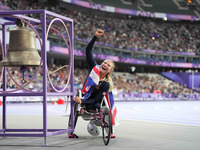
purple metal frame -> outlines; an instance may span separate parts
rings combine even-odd
[[[70,87],[71,87],[69,92],[57,93],[47,93],[47,72],[45,67],[43,67],[43,88],[42,92],[34,93],[0,93],[0,96],[3,96],[3,98],[2,129],[0,129],[0,136],[5,137],[44,137],[44,143],[46,146],[46,137],[65,133],[69,133],[74,131],[74,109],[71,109],[71,112],[72,116],[70,122],[71,120],[71,128],[69,129],[47,129],[47,96],[65,95],[71,97],[71,108],[73,108],[73,104],[72,100],[74,95],[74,30],[73,26],[74,28],[73,20],[70,18],[45,10],[23,10],[19,11],[14,11],[0,12],[0,16],[3,16],[8,15],[21,17],[21,18],[29,20],[32,24],[41,24],[42,26],[42,52],[43,66],[46,66],[47,62],[46,47],[46,23],[48,23],[51,21],[47,20],[46,19],[47,14],[48,15],[53,17],[62,19],[65,23],[66,22],[70,23],[70,28],[71,48],[71,52],[70,56],[72,63],[71,62]],[[7,129],[6,124],[6,97],[9,96],[42,96],[43,98],[43,129]],[[6,53],[6,40],[5,42],[6,36],[6,30],[5,26],[7,25],[11,25],[15,24],[14,21],[10,21],[6,22],[0,22],[2,26],[2,42],[4,53],[5,55]],[[25,16],[25,14],[39,14],[43,15],[41,20]],[[3,91],[6,91],[6,67],[4,67],[3,82]],[[41,133],[20,133],[18,132],[43,132]],[[11,133],[6,133],[8,132],[13,132]],[[18,133],[13,133],[16,132]]]

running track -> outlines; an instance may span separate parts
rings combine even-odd
[[[118,112],[118,117],[120,121],[120,119],[127,120],[133,120],[149,122],[154,122],[171,124],[192,125],[196,126],[200,126],[200,101],[134,101],[128,102],[116,102],[116,104]],[[8,103],[7,106],[6,111],[7,109],[7,115],[27,115],[42,116],[42,103]],[[47,112],[48,116],[61,115],[69,115],[70,106],[68,105],[67,111],[65,112],[66,108],[66,104],[63,105],[53,104],[48,103],[47,108]],[[0,113],[2,116],[2,106],[0,106]]]

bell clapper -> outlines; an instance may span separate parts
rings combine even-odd
[[[23,65],[20,67],[20,71],[22,72],[22,78],[23,78],[21,82],[23,84],[27,83],[26,82],[25,78],[24,77],[25,74],[24,74],[27,68],[25,68],[27,67]]]

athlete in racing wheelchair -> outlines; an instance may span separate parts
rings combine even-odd
[[[100,119],[95,123],[101,125],[103,130],[106,128],[106,132],[102,132],[103,134],[107,133],[107,135],[104,140],[105,144],[107,145],[109,141],[110,137],[115,139],[115,137],[112,133],[112,126],[114,118],[114,116],[116,113],[116,108],[114,111],[114,101],[112,93],[113,84],[111,76],[111,72],[112,72],[115,66],[112,60],[105,60],[99,67],[93,57],[92,50],[94,44],[98,37],[102,36],[104,34],[104,30],[98,29],[95,34],[95,35],[89,43],[86,48],[86,58],[88,65],[89,68],[87,77],[84,83],[84,85],[81,94],[83,95],[76,96],[74,99],[75,103],[74,104],[74,115],[75,119],[74,126],[75,127],[78,117],[79,116],[88,116],[86,115],[92,116],[91,121],[95,122],[95,118],[97,121],[99,117]],[[69,138],[77,138],[78,136],[73,133],[69,134]],[[70,125],[70,120],[69,122],[69,127]],[[115,113],[113,116],[113,112]]]

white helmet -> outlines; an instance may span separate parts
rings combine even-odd
[[[98,136],[100,134],[101,130],[101,128],[97,126],[91,121],[90,121],[87,126],[87,129],[90,134],[94,136]]]

